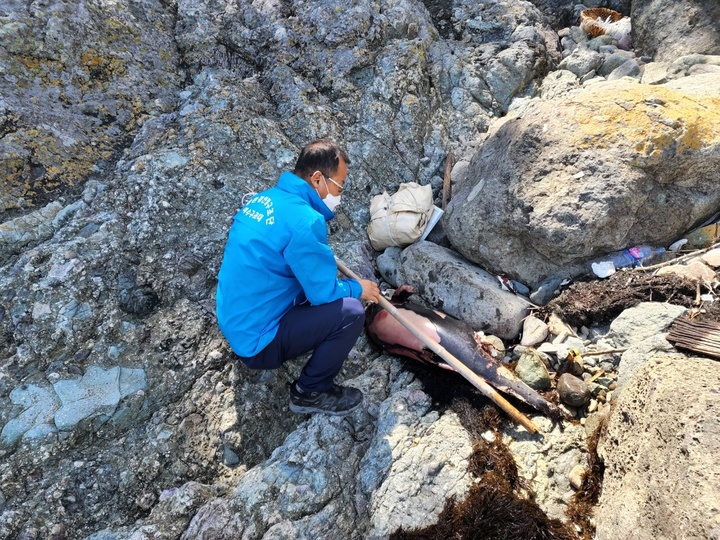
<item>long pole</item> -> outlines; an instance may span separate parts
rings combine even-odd
[[[533,422],[519,411],[482,378],[475,373],[442,346],[431,339],[419,328],[413,323],[407,319],[384,297],[380,295],[379,305],[386,310],[401,324],[432,351],[444,360],[482,393],[508,414],[512,418],[527,429],[531,433],[536,433],[540,430]],[[337,266],[344,275],[355,279],[361,279],[341,261],[336,259]]]

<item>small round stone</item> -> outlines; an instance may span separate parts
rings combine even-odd
[[[557,385],[557,391],[562,402],[574,407],[581,407],[588,403],[591,393],[586,383],[578,378],[568,373],[564,373],[560,378]]]

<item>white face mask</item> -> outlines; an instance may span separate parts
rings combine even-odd
[[[332,195],[329,191],[327,180],[323,177],[324,181],[325,181],[327,193],[326,197],[322,199],[325,204],[330,210],[330,211],[334,212],[335,208],[340,204],[341,200],[341,195]]]
[[[341,196],[337,196],[329,194],[323,199],[322,199],[326,206],[334,213],[336,207],[340,204],[341,200]]]

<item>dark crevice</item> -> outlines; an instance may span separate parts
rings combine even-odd
[[[459,38],[454,31],[452,17],[453,5],[452,0],[423,0],[424,4],[431,16],[432,21],[441,37],[445,39],[457,39]]]

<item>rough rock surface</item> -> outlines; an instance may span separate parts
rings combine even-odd
[[[605,463],[603,488],[597,517],[597,540],[607,539],[715,538],[720,530],[720,510],[717,503],[720,498],[720,372],[715,361],[701,358],[684,358],[680,360],[659,354],[637,371],[613,409],[607,429],[600,442],[598,451]]]
[[[4,181],[0,203],[0,538],[178,539],[228,537],[222,529],[241,531],[249,538],[297,538],[382,536],[399,526],[431,523],[450,495],[462,496],[468,485],[469,436],[452,412],[438,414],[426,389],[397,361],[377,354],[362,336],[339,377],[366,389],[367,404],[350,419],[307,418],[288,414],[286,383],[297,377],[303,358],[272,372],[251,372],[237,362],[219,333],[213,316],[215,281],[230,220],[247,194],[270,187],[309,139],[325,135],[346,144],[352,160],[351,183],[330,232],[335,253],[364,277],[374,277],[374,255],[365,236],[370,196],[409,180],[432,185],[439,200],[447,156],[454,153],[453,183],[460,186],[488,128],[508,111],[520,112],[535,97],[564,96],[584,83],[567,70],[541,81],[562,60],[558,36],[549,27],[557,22],[529,2],[458,0],[452,3],[412,0],[204,2],[53,1],[5,2],[0,8],[0,166]],[[584,460],[583,427],[555,425],[535,417],[548,433],[544,442],[506,424],[505,437],[543,509],[561,519],[569,497],[568,473]],[[671,66],[666,88],[698,99],[684,104],[686,112],[713,99],[712,60],[692,56]],[[446,305],[472,296],[467,286],[444,290]],[[683,131],[663,117],[638,127]],[[682,136],[663,149],[684,160]],[[509,161],[523,161],[524,148],[502,148]],[[653,114],[665,106],[652,101],[636,107]],[[532,253],[507,263],[532,267]],[[501,292],[496,278],[488,275],[487,292]],[[510,293],[487,302],[514,306]],[[703,133],[698,145],[713,145],[713,130]],[[510,228],[497,236],[501,245],[515,238]],[[569,219],[560,234],[574,235],[576,224]],[[549,14],[562,3],[548,0],[541,7]],[[707,167],[713,166],[713,148],[707,146]],[[626,159],[620,144],[613,160]],[[486,219],[503,207],[499,199]]]
[[[668,329],[675,318],[682,316],[688,311],[685,307],[668,303],[652,302],[644,302],[626,310],[611,323],[609,336],[619,348],[634,343],[638,343],[649,337],[662,333]]]
[[[667,245],[695,224],[713,214],[720,203],[720,191],[713,179],[720,164],[720,104],[720,95],[706,98],[692,97],[672,89],[620,81],[598,83],[586,89],[571,92],[562,99],[563,115],[557,115],[558,101],[535,101],[519,115],[496,124],[485,143],[474,157],[442,219],[450,243],[467,258],[496,273],[506,272],[513,278],[534,287],[549,276],[571,277],[588,271],[587,264],[592,258],[636,244]]]
[[[512,339],[520,333],[523,319],[527,313],[529,305],[528,301],[501,288],[497,279],[483,270],[471,264],[462,258],[457,253],[429,242],[420,242],[407,247],[401,254],[398,275],[399,282],[410,286],[434,307],[468,323],[477,331],[481,331],[495,335],[505,339]]]
[[[675,1],[671,0],[637,0],[632,3],[631,13],[635,45],[642,53],[659,61],[672,60],[684,54],[694,53],[720,55],[720,4],[712,0]]]
[[[577,425],[568,424],[564,426],[554,425],[546,418],[541,416],[530,416],[543,432],[543,438],[531,437],[525,430],[509,428],[506,433],[508,445],[514,456],[520,473],[529,483],[532,490],[543,502],[543,506],[550,517],[564,519],[567,505],[573,493],[569,481],[570,472],[577,465],[587,466],[587,457],[584,427]]]
[[[7,215],[8,210],[25,210],[55,199],[79,185],[90,176],[111,170],[117,152],[127,145],[147,117],[172,110],[175,104],[175,92],[183,82],[184,74],[172,35],[176,19],[172,8],[160,1],[150,0],[134,3],[89,0],[85,2],[4,2],[0,14],[0,75],[0,174],[4,181],[0,194],[0,219]]]

